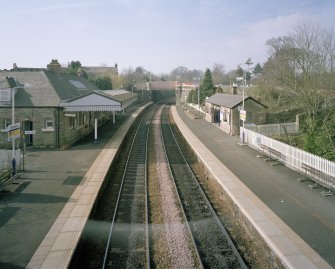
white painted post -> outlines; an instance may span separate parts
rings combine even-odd
[[[95,119],[95,125],[94,129],[95,127],[94,139],[94,143],[98,143],[97,138],[97,129],[98,125],[97,127],[98,123],[98,119],[96,117]]]

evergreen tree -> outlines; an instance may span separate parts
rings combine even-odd
[[[193,104],[198,104],[198,89],[194,89],[196,90],[193,90],[192,101]]]
[[[95,85],[102,90],[111,90],[112,88],[112,82],[110,78],[111,77],[105,76],[101,77],[99,77],[94,80]]]
[[[72,61],[68,64],[68,68],[64,72],[73,75],[78,75],[79,72],[83,77],[88,78],[87,72],[82,68],[82,65],[80,61]]]
[[[205,72],[203,80],[201,84],[200,91],[200,103],[203,104],[206,97],[208,97],[214,94],[214,87],[213,83],[210,69],[207,68]]]
[[[263,69],[261,65],[259,64],[261,63],[257,63],[253,70],[253,72],[255,76],[256,77],[262,73],[263,71]]]
[[[187,100],[188,103],[193,103],[193,100],[194,90],[191,90],[188,95]]]

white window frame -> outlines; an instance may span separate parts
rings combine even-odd
[[[12,124],[12,120],[9,118],[5,118],[4,121],[4,128],[8,128],[8,126]]]
[[[53,118],[47,117],[49,118],[44,118],[44,129],[43,127],[42,131],[54,131],[54,122]]]

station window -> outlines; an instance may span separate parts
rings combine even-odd
[[[46,129],[53,129],[53,119],[51,118],[46,118],[44,119],[45,125],[44,124],[45,128]]]
[[[8,128],[7,127],[12,124],[12,120],[9,118],[5,118],[4,121],[4,128]]]
[[[54,125],[53,118],[44,118],[44,128],[42,128],[42,131],[47,132],[54,131]]]
[[[53,121],[52,118],[45,118],[45,129],[50,129],[54,127]]]
[[[75,123],[75,118],[73,117],[68,117],[68,123],[69,129],[74,129]]]
[[[227,113],[224,111],[222,111],[221,114],[221,121],[226,122],[227,122]]]

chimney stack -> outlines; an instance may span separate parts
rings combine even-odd
[[[51,71],[57,74],[60,74],[61,69],[61,65],[59,63],[57,59],[52,59],[51,63],[47,65],[47,70]]]
[[[237,94],[238,85],[233,83],[232,88],[232,94],[235,95]]]

